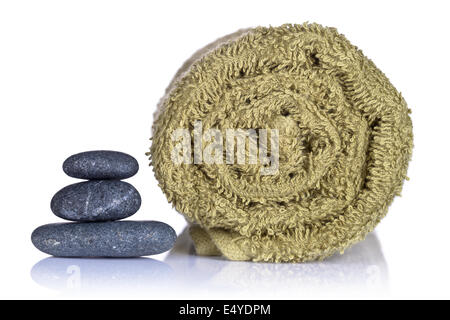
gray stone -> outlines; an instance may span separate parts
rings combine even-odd
[[[66,159],[63,164],[63,169],[66,174],[74,178],[87,179],[126,179],[136,174],[139,168],[138,163],[135,158],[125,153],[114,151],[89,151],[73,155]]]
[[[66,220],[83,222],[119,220],[130,216],[137,212],[141,204],[141,198],[138,191],[130,184],[119,180],[94,180],[73,184],[65,187],[56,193],[51,201],[51,209],[55,215]]]
[[[158,254],[167,251],[174,245],[176,238],[176,233],[170,226],[164,223],[155,221],[116,221],[112,222],[74,223],[57,223],[44,225],[37,228],[32,234],[31,239],[36,248],[43,252],[54,256],[63,257],[134,257]]]

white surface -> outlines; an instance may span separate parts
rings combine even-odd
[[[450,231],[448,149],[450,108],[448,96],[449,52],[448,31],[450,27],[447,2],[379,1],[372,3],[357,1],[273,1],[51,1],[0,1],[0,76],[1,188],[2,220],[0,224],[0,298],[130,297],[145,298],[173,297],[178,298],[310,298],[315,297],[338,298],[448,298],[450,256],[448,247]],[[193,52],[219,37],[241,28],[263,25],[279,25],[287,22],[301,23],[305,20],[336,27],[365,52],[403,94],[413,112],[415,147],[409,170],[410,181],[405,184],[402,197],[396,199],[374,235],[346,253],[323,263],[274,265],[232,262],[189,255],[185,248],[176,253],[152,257],[165,263],[148,260],[42,260],[48,257],[31,246],[30,235],[34,228],[42,224],[61,221],[50,212],[49,203],[54,193],[64,186],[77,181],[64,175],[60,167],[67,156],[80,151],[95,149],[110,149],[128,152],[138,159],[142,170],[129,181],[142,193],[143,207],[133,218],[162,220],[174,226],[179,234],[184,228],[184,219],[172,209],[158,187],[145,155],[149,142],[152,115],[158,101],[175,72]]]

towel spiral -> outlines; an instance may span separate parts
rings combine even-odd
[[[245,30],[215,43],[188,62],[177,75],[160,104],[153,127],[153,139],[150,154],[155,175],[168,200],[191,224],[191,234],[198,254],[221,255],[233,260],[292,262],[322,259],[363,239],[376,225],[385,214],[394,197],[400,193],[412,151],[412,124],[406,103],[382,72],[337,30],[314,24],[303,24]],[[226,132],[229,128],[254,133],[245,144],[244,152],[247,160],[252,156],[251,137],[262,143],[261,129],[277,130],[277,144],[266,143],[269,156],[277,150],[277,168],[270,175],[263,171],[274,162],[230,163],[225,147],[220,150],[220,144],[227,146]],[[195,162],[195,156],[186,155],[193,163],[174,163],[173,151],[179,141],[173,138],[173,131],[182,128],[188,129],[191,141],[195,140],[196,125],[200,120],[203,131],[213,129],[220,134],[210,141],[220,142],[214,155],[217,162]],[[236,160],[239,156],[233,146],[231,156]],[[190,152],[199,147],[190,143]],[[202,152],[208,146],[201,144]]]

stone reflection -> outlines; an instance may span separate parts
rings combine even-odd
[[[133,293],[144,292],[153,288],[158,288],[172,279],[173,272],[171,268],[163,262],[157,260],[146,258],[116,259],[111,259],[61,258],[49,257],[38,262],[31,270],[31,277],[37,283],[45,287],[67,293],[92,293],[96,292],[117,293],[125,293],[129,291]]]

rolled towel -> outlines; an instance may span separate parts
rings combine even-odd
[[[191,233],[198,255],[222,255],[229,259],[280,262],[296,262],[321,259],[345,249],[364,238],[384,216],[392,199],[401,192],[413,146],[412,125],[406,102],[380,70],[342,35],[334,29],[314,24],[305,24],[243,30],[219,40],[196,53],[179,71],[160,103],[155,117],[150,155],[155,175],[168,200],[191,224]],[[230,128],[235,135],[227,136]]]

